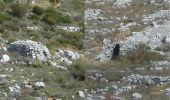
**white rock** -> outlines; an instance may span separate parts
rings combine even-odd
[[[56,66],[56,68],[63,70],[67,70],[67,68],[62,66],[58,66],[60,65]]]
[[[10,57],[6,54],[2,55],[2,58],[0,60],[0,62],[6,63],[6,62],[10,61]]]
[[[15,84],[14,86],[10,87],[9,87],[11,95],[14,97],[20,96],[21,94],[21,88],[19,84]]]
[[[2,47],[3,52],[4,51],[7,51],[7,48],[6,47]]]
[[[40,97],[35,97],[34,96],[35,100],[42,100],[42,98]]]
[[[166,88],[168,89],[165,89],[164,93],[168,96],[170,96],[170,88]]]
[[[142,95],[138,93],[133,93],[132,96],[134,99],[141,99],[142,97]]]
[[[80,91],[79,92],[79,96],[83,98],[85,98],[85,96],[84,92]]]
[[[65,64],[67,65],[71,65],[72,63],[72,61],[71,61],[66,58],[61,58],[60,61]]]
[[[80,58],[80,55],[76,52],[71,51],[69,50],[65,50],[64,53],[65,56],[71,59],[75,60]]]
[[[43,82],[36,82],[34,86],[36,87],[34,88],[45,88],[45,86]]]

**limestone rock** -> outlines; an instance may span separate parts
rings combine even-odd
[[[3,54],[0,60],[0,62],[6,63],[6,62],[10,61],[10,57],[8,55],[4,54],[4,56]]]
[[[42,61],[46,61],[46,60],[51,58],[51,55],[47,47],[38,42],[37,42],[30,40],[21,40],[14,42],[9,45],[8,50],[8,51],[12,52],[16,52],[21,55],[24,56],[33,58],[35,61],[36,59]]]

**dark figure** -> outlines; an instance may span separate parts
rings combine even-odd
[[[120,45],[117,43],[113,49],[112,58],[110,59],[114,59],[117,55],[118,57],[120,50]]]

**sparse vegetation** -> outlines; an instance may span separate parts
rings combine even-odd
[[[11,20],[13,18],[7,13],[0,13],[0,24],[2,24],[4,22]]]
[[[29,9],[29,5],[25,4],[14,3],[11,5],[12,13],[13,15],[20,18],[24,16],[28,13]]]
[[[85,70],[84,66],[80,63],[75,63],[69,66],[69,70],[74,79],[82,81],[86,80],[85,79]]]
[[[53,8],[48,8],[46,11],[45,15],[43,19],[43,21],[47,22],[48,24],[53,25],[59,23],[71,23],[71,19],[68,15],[64,14],[59,10],[57,10]]]
[[[37,60],[33,62],[32,67],[39,68],[40,66],[40,68],[45,66],[43,63]]]
[[[160,55],[159,53],[152,51],[150,51],[150,48],[143,44],[139,44],[141,45],[137,45],[134,49],[127,51],[127,54],[121,57],[121,56],[117,58],[114,60],[113,61],[113,65],[116,66],[127,67],[131,67],[129,66],[133,67],[137,65],[143,65],[147,66],[154,61],[157,61],[166,60],[166,56]]]

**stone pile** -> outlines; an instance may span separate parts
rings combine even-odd
[[[8,51],[12,52],[16,52],[21,55],[23,56],[30,57],[34,60],[46,61],[46,60],[51,58],[50,52],[49,52],[48,48],[40,43],[30,40],[20,40],[15,42],[14,42],[9,45],[8,50]]]
[[[160,76],[148,76],[150,75],[145,76],[136,74],[132,74],[132,75],[125,77],[123,77],[122,81],[132,84],[139,84],[150,85],[154,85],[155,83],[155,85],[159,84],[163,84],[168,83],[170,82],[170,76],[164,76],[166,77]]]

